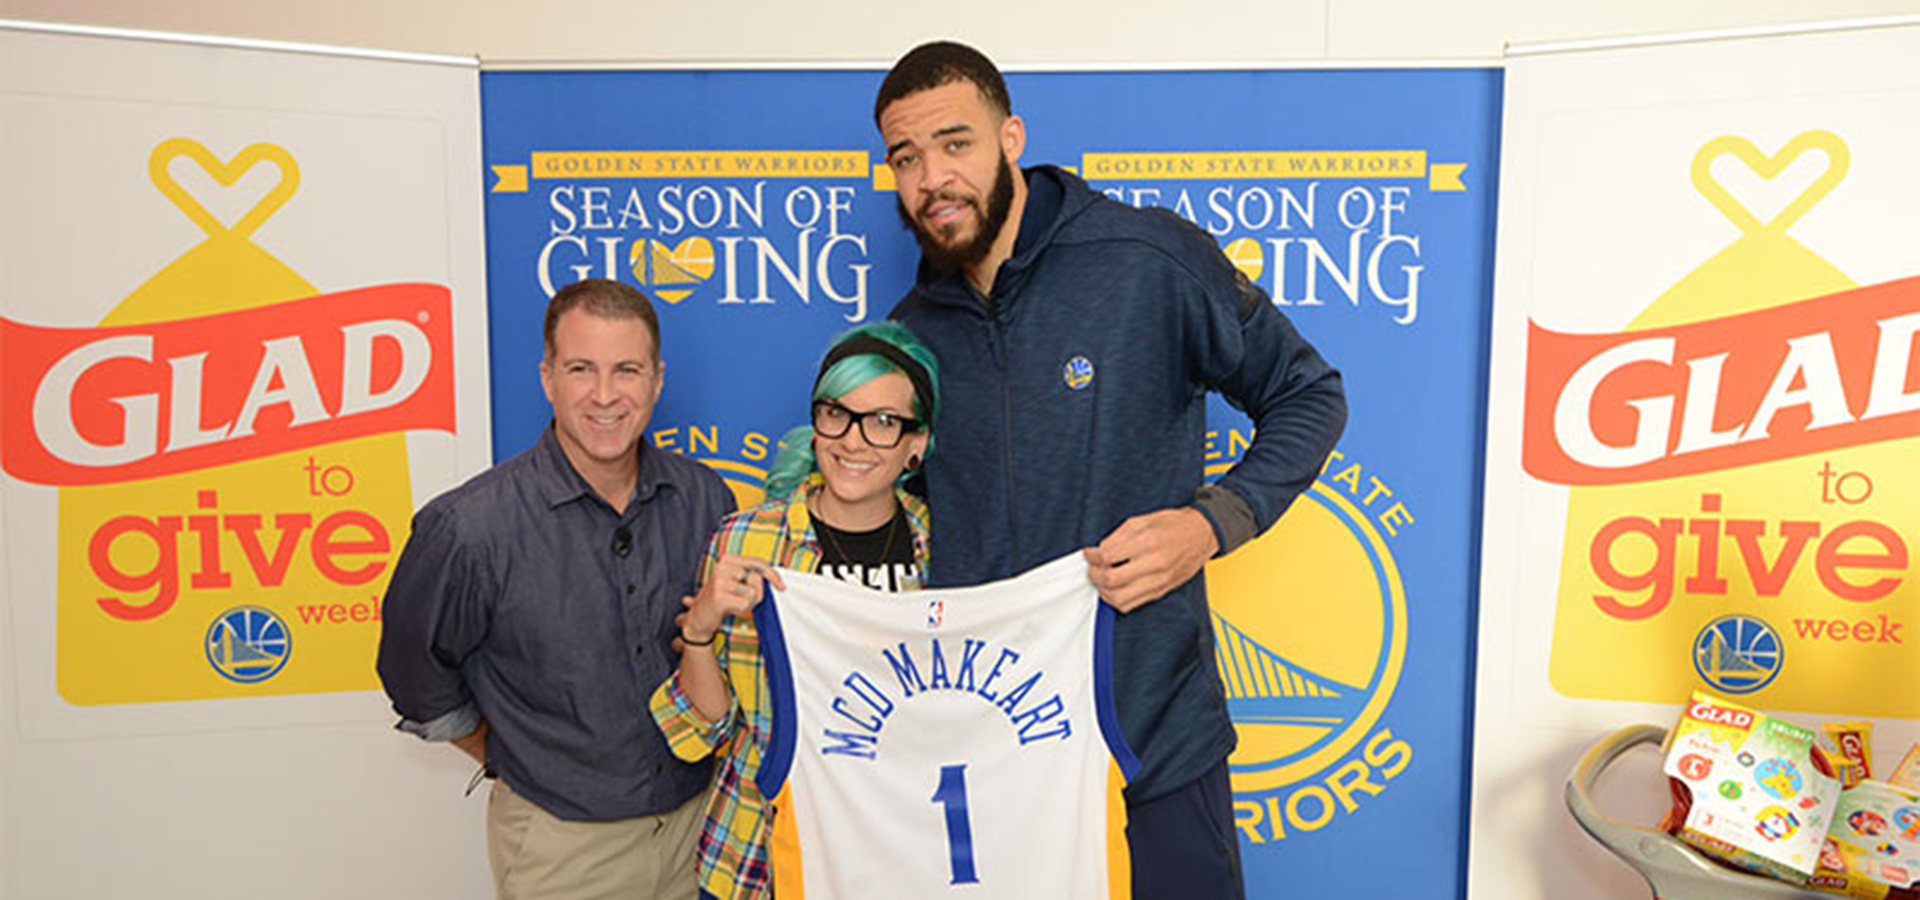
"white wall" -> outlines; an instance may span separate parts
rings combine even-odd
[[[996,0],[944,7],[831,0],[824,2],[663,2],[659,0],[332,0],[322,3],[262,2],[255,0],[0,0],[3,17],[479,56],[486,60],[757,61],[890,61],[919,40],[948,36],[977,44],[1004,65],[1058,62],[1166,62],[1253,63],[1295,60],[1490,58],[1507,43],[1720,28],[1920,12],[1920,0],[1611,0],[1578,3],[1550,0],[1222,0],[1200,3],[1143,2],[1139,0]]]

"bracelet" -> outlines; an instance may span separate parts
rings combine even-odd
[[[688,637],[682,628],[679,632],[679,638],[685,646],[700,647],[711,646],[717,638],[718,633],[717,631],[712,634],[704,641],[695,641]]]

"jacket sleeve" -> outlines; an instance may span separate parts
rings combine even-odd
[[[1221,255],[1211,238],[1194,229],[1205,250],[1196,252],[1190,270],[1201,283],[1186,333],[1193,376],[1251,417],[1256,435],[1240,460],[1216,482],[1196,493],[1195,504],[1213,524],[1222,556],[1271,527],[1299,494],[1310,487],[1345,427],[1347,408],[1341,377],[1273,304],[1268,295]]]
[[[485,565],[486,552],[463,541],[455,514],[431,505],[415,516],[411,535],[396,564],[382,605],[382,629],[377,658],[377,671],[396,712],[403,718],[397,728],[430,740],[449,740],[469,734],[482,720],[462,675],[462,664],[488,635],[495,587]]]

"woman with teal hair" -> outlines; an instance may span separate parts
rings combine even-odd
[[[702,572],[702,588],[680,618],[681,666],[653,695],[650,709],[675,754],[691,762],[719,753],[719,771],[699,840],[698,879],[703,895],[727,900],[771,897],[774,883],[767,856],[774,815],[754,783],[771,729],[767,680],[752,615],[767,580],[782,588],[772,566],[815,573],[889,592],[918,590],[927,564],[927,510],[922,502],[899,487],[932,450],[939,377],[934,355],[903,325],[887,321],[853,328],[834,339],[820,368],[812,394],[811,423],[787,432],[767,478],[765,504],[728,516],[714,536]]]

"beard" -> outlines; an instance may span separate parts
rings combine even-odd
[[[917,215],[907,209],[903,199],[896,195],[896,211],[904,225],[913,232],[922,251],[923,259],[938,275],[949,275],[982,262],[987,257],[1010,215],[1014,192],[1012,170],[1003,152],[1000,157],[985,209],[981,209],[977,198],[969,198],[964,201],[974,212],[980,226],[970,239],[957,243],[947,242],[922,225],[921,218],[936,201],[960,199],[950,194],[937,194],[927,199]]]

